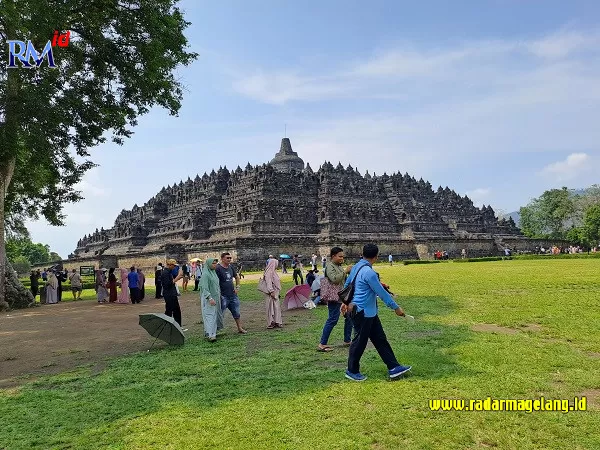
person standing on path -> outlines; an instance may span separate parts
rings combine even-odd
[[[139,277],[136,271],[134,266],[130,267],[130,272],[127,276],[131,299],[131,304],[140,303],[139,294]]]
[[[165,315],[172,317],[181,327],[182,323],[182,317],[181,310],[178,299],[177,291],[173,275],[173,271],[177,263],[174,259],[169,259],[165,262],[167,267],[162,270],[161,275],[161,281],[165,303]]]
[[[162,284],[161,277],[163,269],[163,265],[162,263],[158,263],[158,264],[155,271],[155,282],[156,292],[155,297],[156,299],[160,299],[163,297],[162,292]]]
[[[195,277],[195,284],[194,291],[198,291],[199,287],[199,285],[203,272],[203,267],[201,261],[197,261],[199,262],[196,262]]]

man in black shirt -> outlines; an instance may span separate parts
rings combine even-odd
[[[155,273],[155,278],[156,294],[154,298],[159,299],[163,297],[162,292],[162,282],[161,277],[163,269],[163,264],[159,263],[157,266]]]
[[[180,306],[178,300],[177,291],[172,272],[176,264],[175,259],[168,259],[166,262],[167,267],[162,270],[161,275],[162,294],[163,294],[165,301],[165,315],[173,317],[180,326],[182,322]]]
[[[229,309],[236,323],[236,325],[240,334],[244,334],[248,332],[242,327],[240,317],[240,302],[237,294],[239,289],[240,279],[232,264],[232,258],[229,252],[225,252],[221,254],[221,261],[215,270],[219,279],[219,283],[221,294],[221,305],[222,311]]]

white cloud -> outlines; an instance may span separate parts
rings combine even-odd
[[[541,173],[552,177],[559,181],[573,180],[579,177],[582,172],[586,172],[590,170],[592,166],[590,163],[590,157],[585,153],[572,153],[565,160],[553,163],[546,166],[542,169]]]
[[[491,189],[487,188],[476,188],[465,193],[473,202],[475,206],[481,207],[484,204],[489,204],[489,198],[491,193]]]
[[[111,191],[108,186],[107,188],[108,180],[104,181],[101,180],[98,169],[95,168],[85,174],[80,182],[74,186],[76,190],[82,191],[84,196],[89,197],[108,197]]]
[[[293,101],[312,102],[335,98],[355,98],[360,97],[383,98],[402,98],[409,94],[427,97],[435,94],[437,88],[444,86],[446,94],[451,93],[472,95],[481,92],[494,92],[499,88],[524,79],[545,70],[553,70],[555,64],[576,58],[583,52],[597,52],[600,45],[600,33],[595,30],[589,32],[562,30],[545,36],[525,41],[492,41],[488,40],[465,42],[442,48],[416,48],[412,45],[402,44],[376,52],[372,57],[340,64],[337,70],[323,72],[318,68],[312,73],[286,70],[255,70],[252,75],[235,79],[232,83],[233,89],[243,95],[265,103],[281,105]],[[576,76],[588,68],[570,64],[570,75]],[[598,64],[594,64],[595,70],[591,78],[597,77]],[[238,70],[237,73],[252,73],[252,70]]]
[[[526,44],[526,49],[538,57],[547,58],[563,58],[575,52],[593,49],[600,44],[600,36],[597,32],[585,33],[573,30],[561,30],[561,31]]]
[[[311,101],[316,100],[335,97],[347,91],[348,87],[329,79],[326,77],[304,77],[288,71],[280,72],[272,74],[266,74],[261,71],[257,71],[254,75],[234,81],[233,86],[236,91],[250,98],[266,103],[279,105],[294,100],[307,100]]]

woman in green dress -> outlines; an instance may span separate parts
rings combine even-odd
[[[215,258],[207,258],[202,274],[199,285],[200,289],[200,294],[203,323],[206,336],[210,342],[215,342],[217,331],[223,328],[223,314],[221,309],[219,280],[215,270],[219,261]]]

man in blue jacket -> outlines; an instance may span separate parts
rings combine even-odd
[[[395,379],[410,370],[412,366],[402,366],[398,362],[384,332],[381,322],[377,314],[377,297],[381,298],[387,306],[395,311],[396,315],[401,316],[405,315],[401,307],[396,304],[392,296],[388,293],[379,280],[377,273],[373,270],[372,265],[378,258],[379,250],[376,244],[366,244],[363,248],[363,258],[354,266],[347,279],[345,286],[349,285],[355,278],[355,292],[352,301],[354,306],[352,312],[352,319],[355,331],[355,335],[349,350],[348,367],[345,373],[346,378],[356,381],[363,381],[368,378],[360,372],[360,361],[369,339],[373,344],[387,367],[390,379]],[[346,308],[342,305],[342,314]]]

